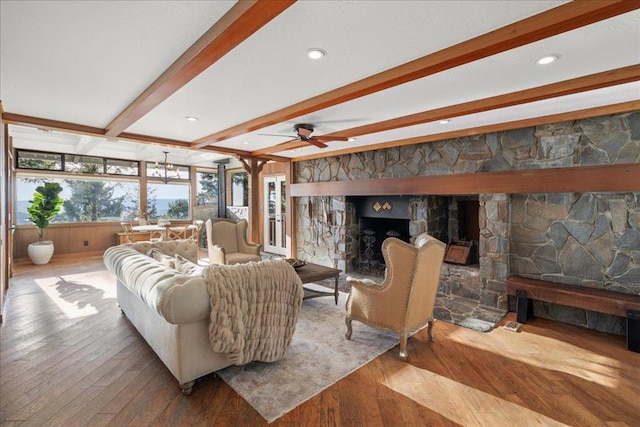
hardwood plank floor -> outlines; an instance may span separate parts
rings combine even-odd
[[[640,426],[640,354],[627,351],[624,338],[542,319],[534,319],[517,333],[498,328],[486,334],[439,321],[434,328],[435,342],[428,343],[424,331],[409,340],[409,362],[400,361],[394,348],[274,422],[273,426],[396,426],[400,425],[487,426],[562,425],[585,426]],[[45,266],[19,265],[10,286],[0,338],[0,426],[103,426],[195,426],[200,425],[233,426],[268,425],[260,415],[214,374],[203,377],[190,397],[182,396],[174,378],[116,307],[114,279],[105,268],[101,257],[79,257],[53,261]],[[504,321],[516,319],[511,312]]]

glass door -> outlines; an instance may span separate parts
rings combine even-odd
[[[285,176],[278,176],[266,177],[264,181],[264,205],[265,209],[264,220],[264,246],[265,252],[282,255],[286,255],[286,185]]]

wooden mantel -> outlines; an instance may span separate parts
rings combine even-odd
[[[617,165],[573,167],[495,172],[480,172],[476,173],[396,178],[385,178],[370,180],[339,181],[304,183],[290,184],[291,197],[316,196],[404,195],[458,195],[504,193],[508,194],[525,193],[567,193],[640,191],[640,164],[622,164]]]

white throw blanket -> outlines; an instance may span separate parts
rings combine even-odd
[[[225,354],[230,363],[241,365],[253,361],[271,362],[281,359],[286,353],[294,333],[303,297],[302,282],[292,267],[285,260],[271,260],[237,265],[210,265],[204,275],[210,297],[211,311],[209,329],[209,336],[213,351]]]

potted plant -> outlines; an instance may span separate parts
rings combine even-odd
[[[59,195],[63,188],[57,183],[46,182],[43,186],[38,186],[33,196],[33,200],[30,200],[31,206],[27,208],[28,215],[28,219],[34,223],[38,229],[38,242],[31,243],[28,247],[28,254],[31,260],[35,264],[47,264],[53,255],[54,249],[53,242],[49,240],[43,240],[43,235],[44,229],[48,227],[52,218],[59,213],[64,201]]]

